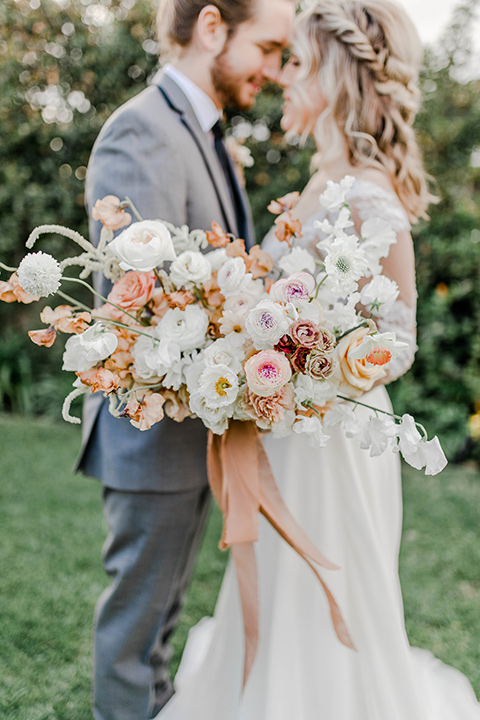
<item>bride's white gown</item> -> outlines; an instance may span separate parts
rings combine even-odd
[[[243,652],[243,627],[235,571],[229,563],[213,618],[204,618],[190,633],[175,685],[176,693],[156,719],[160,720],[480,720],[480,707],[465,676],[440,662],[428,652],[411,648],[406,635],[398,573],[398,557],[402,520],[401,482],[399,457],[388,451],[374,459],[336,427],[328,444],[320,450],[310,448],[304,435],[293,435],[278,440],[267,434],[263,441],[282,495],[297,521],[326,556],[341,567],[339,571],[321,571],[337,600],[357,649],[356,653],[340,644],[334,633],[325,597],[312,571],[262,518],[257,549],[260,590],[260,645],[250,677],[242,696]],[[379,215],[391,221],[397,231],[408,229],[408,219],[395,197],[373,184],[357,180],[350,197],[362,219]],[[390,324],[414,350],[413,309],[401,302],[392,314]],[[367,402],[381,408],[391,407],[384,387],[369,392]],[[304,244],[312,243],[313,221],[304,225]],[[275,239],[267,237],[267,250],[278,252]]]

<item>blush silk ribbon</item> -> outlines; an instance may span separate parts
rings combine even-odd
[[[213,495],[223,514],[224,520],[220,548],[224,550],[230,547],[236,567],[243,615],[245,639],[245,653],[243,687],[245,687],[257,650],[259,630],[259,605],[257,563],[253,544],[258,538],[259,513],[262,513],[279,534],[303,559],[316,575],[326,595],[334,628],[338,639],[347,647],[355,649],[338,606],[331,592],[317,570],[315,564],[331,570],[339,569],[324,556],[311,541],[291,515],[282,498],[273,475],[257,426],[252,422],[231,421],[228,430],[221,436],[209,432],[207,459],[208,476]]]

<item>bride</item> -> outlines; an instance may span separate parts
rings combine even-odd
[[[243,626],[235,574],[231,563],[227,569],[214,617],[202,620],[191,632],[176,680],[176,693],[156,720],[473,720],[480,717],[480,707],[466,678],[425,651],[410,648],[405,630],[398,570],[398,555],[402,522],[400,458],[389,451],[373,458],[338,426],[329,428],[330,442],[321,450],[310,448],[304,434],[278,439],[266,434],[263,441],[275,476],[290,511],[317,546],[341,568],[328,574],[328,583],[336,597],[357,650],[343,647],[334,635],[326,602],[314,575],[269,525],[262,524],[257,549],[260,590],[260,643],[252,670],[243,693]],[[397,238],[383,264],[383,274],[396,282],[401,293],[385,320],[378,322],[380,331],[394,330],[401,341],[408,343],[409,352],[397,359],[385,383],[406,372],[415,353],[415,278],[410,222],[425,214],[430,197],[411,125],[418,104],[417,74],[422,52],[415,30],[401,9],[388,0],[316,0],[297,17],[292,56],[281,73],[284,91],[283,128],[288,134],[313,135],[318,146],[317,167],[293,211],[303,224],[301,244],[314,253],[323,233],[317,225],[325,218],[318,201],[328,179],[338,181],[348,174],[356,179],[347,197],[358,229],[366,218],[381,217],[391,222]],[[383,384],[369,392],[365,401],[379,408],[391,409]],[[262,246],[278,258],[287,247],[270,232]]]

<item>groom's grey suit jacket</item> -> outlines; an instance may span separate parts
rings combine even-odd
[[[191,228],[209,229],[214,220],[230,232],[237,234],[236,217],[225,176],[211,140],[202,130],[193,109],[179,86],[168,75],[159,71],[152,84],[116,111],[104,126],[94,146],[87,173],[86,198],[89,212],[97,200],[107,195],[115,195],[121,199],[130,197],[144,219],[162,219],[179,226],[186,224]],[[192,464],[205,466],[206,431],[201,421],[188,419],[180,424],[166,418],[149,430],[142,432],[130,425],[129,420],[113,418],[108,412],[100,392],[85,397],[82,447],[76,467],[86,474],[101,479],[105,486],[120,490],[166,492],[192,489],[206,481],[204,472],[192,472]],[[91,221],[91,238],[97,242],[101,227],[100,222]],[[108,284],[103,278],[101,290],[104,296],[109,292]]]

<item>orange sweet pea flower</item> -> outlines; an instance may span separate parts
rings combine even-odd
[[[254,245],[250,251],[246,263],[247,269],[252,275],[253,279],[264,277],[273,270],[274,265],[274,261],[270,254],[261,249],[259,245]]]
[[[301,223],[298,219],[294,219],[291,212],[288,212],[280,216],[275,221],[275,225],[278,225],[275,234],[278,240],[290,244],[291,237],[302,237],[301,230]]]
[[[112,195],[107,195],[102,199],[97,200],[92,210],[92,218],[95,220],[100,220],[105,227],[110,230],[115,231],[127,225],[131,222],[131,216],[121,205],[119,198]]]
[[[100,391],[102,392],[109,393],[113,392],[119,387],[119,378],[114,373],[107,369],[100,367],[81,372],[77,372],[76,375],[81,379],[82,383],[90,387],[92,393]]]
[[[36,344],[40,346],[50,347],[54,344],[57,334],[56,329],[52,326],[48,327],[50,328],[40,330],[32,331],[28,331],[28,335],[32,341]]]
[[[13,273],[7,282],[4,281],[0,282],[0,301],[7,302],[7,303],[18,302],[25,304],[29,304],[38,301],[40,297],[35,297],[26,292],[19,284],[17,274]]]
[[[270,202],[267,209],[273,214],[280,214],[286,211],[291,210],[297,201],[300,194],[297,190],[293,192],[289,193],[282,197]]]
[[[206,231],[207,240],[213,248],[225,247],[231,242],[231,238],[222,228],[218,223],[212,222],[212,231]]]
[[[245,242],[243,239],[237,238],[226,247],[226,254],[230,257],[242,257],[247,263],[248,259],[248,255],[245,250]]]
[[[142,431],[150,429],[156,423],[163,419],[164,415],[163,407],[165,400],[161,394],[157,393],[152,393],[145,396],[140,402],[136,401],[132,401],[127,403],[124,409],[124,414],[129,417],[132,425]]]

